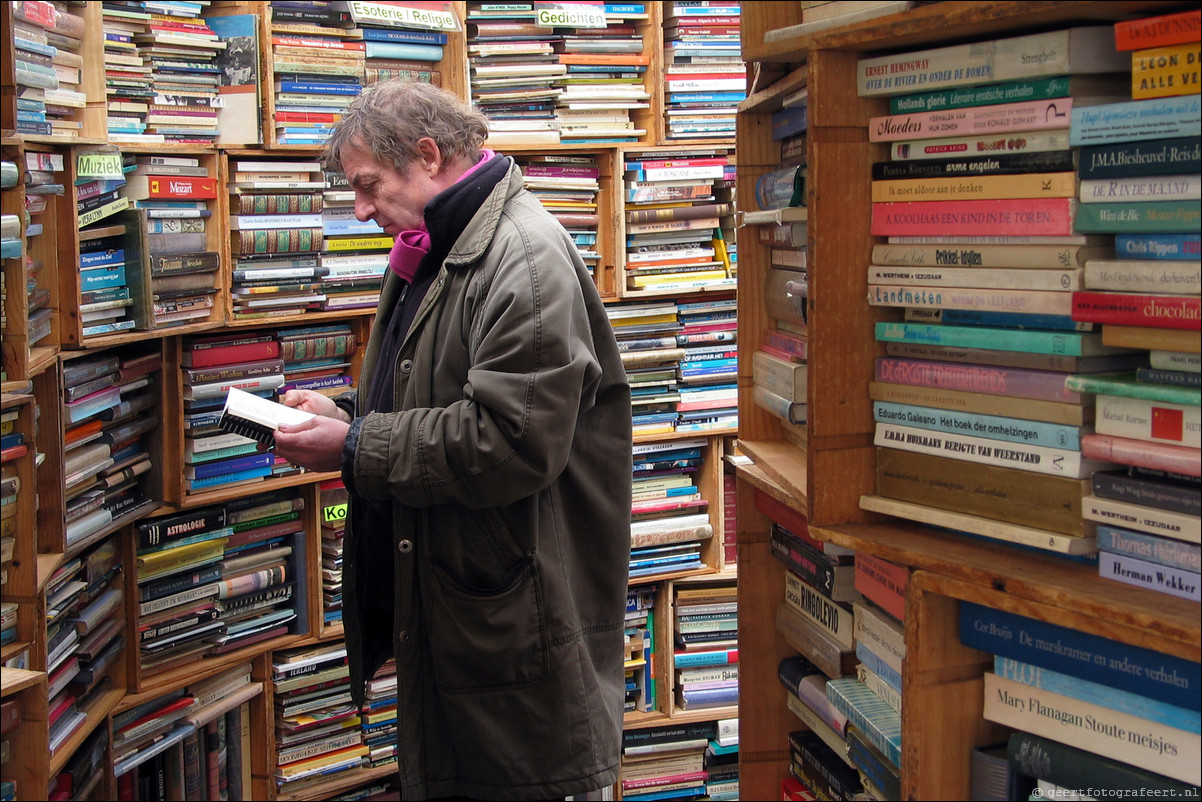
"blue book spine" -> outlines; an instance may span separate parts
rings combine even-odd
[[[607,4],[605,6],[605,14],[613,16],[619,16],[646,13],[644,4]]]
[[[841,678],[828,681],[826,685],[828,700],[855,726],[896,766],[901,766],[901,723],[900,714],[872,692],[859,680],[852,678]]]
[[[939,319],[943,324],[988,326],[1023,329],[1039,329],[1063,331],[1092,331],[1095,324],[1074,320],[1069,316],[1045,314],[1033,314],[971,310],[941,309]]]
[[[433,31],[427,31],[404,29],[380,28],[364,26],[361,28],[363,39],[368,42],[393,42],[434,45],[445,45],[448,40],[447,34]]]
[[[730,650],[724,649],[713,651],[683,652],[675,652],[673,662],[675,668],[685,668],[726,665],[736,664],[738,660],[737,650]]]
[[[963,644],[997,655],[1001,655],[1108,686],[1133,691],[1158,700],[1198,712],[1202,709],[1202,667],[1199,663],[1083,632],[967,602],[960,602],[960,637]]]
[[[274,454],[267,452],[241,457],[193,466],[192,470],[194,479],[206,479],[225,474],[235,473],[258,468],[269,467],[274,464]]]
[[[103,266],[108,266],[123,263],[125,255],[124,249],[109,249],[111,250],[89,251],[80,252],[80,268],[85,269]]]
[[[378,234],[383,233],[383,229],[373,221],[343,220],[329,220],[323,222],[323,235],[328,236],[363,235]]]
[[[114,287],[126,286],[125,266],[123,264],[115,267],[110,267],[81,271],[81,291],[85,292]]]
[[[807,130],[808,124],[808,106],[804,104],[782,109],[772,114],[772,129],[771,138],[778,141],[801,133]]]
[[[886,793],[886,798],[900,798],[900,794],[894,795],[890,793],[891,789],[897,789],[901,783],[897,767],[888,766],[880,760],[879,754],[873,753],[868,746],[858,738],[848,738],[848,754],[858,770],[879,789]]]
[[[361,94],[362,86],[355,84],[321,83],[285,81],[280,83],[279,91],[284,93],[305,94],[323,94],[356,95]]]
[[[233,473],[223,474],[203,479],[189,480],[188,485],[190,490],[196,490],[268,476],[272,473],[272,468],[270,466],[263,468],[259,468]]]
[[[1176,96],[1072,108],[1071,113],[1069,144],[1074,147],[1140,140],[1185,137],[1197,137],[1202,134],[1202,98],[1198,95]]]
[[[1182,371],[1166,370],[1154,368],[1137,368],[1136,377],[1139,381],[1196,388],[1202,387],[1202,374]]]
[[[723,103],[737,103],[745,98],[745,93],[732,91],[726,92],[670,93],[668,97],[668,103],[685,103],[689,102],[722,104]]]
[[[437,45],[427,44],[412,44],[397,42],[366,41],[365,46],[365,55],[367,59],[379,58],[386,59],[428,61],[432,62],[441,61],[443,57],[443,48]]]
[[[1183,260],[1196,261],[1202,258],[1202,234],[1177,234],[1163,233],[1161,234],[1117,234],[1115,238],[1115,254],[1117,258],[1139,259]]]
[[[1134,557],[1108,552],[1100,552],[1098,556],[1099,564],[1099,575],[1103,578],[1196,602],[1202,602],[1202,584],[1199,580],[1199,573],[1169,567]]]
[[[1036,330],[1019,330],[988,327],[972,327],[949,325],[932,325],[912,323],[878,322],[875,327],[876,340],[890,342],[911,342],[952,347],[975,348],[1073,356],[1083,356],[1084,332],[1056,332]]]
[[[1078,176],[1083,179],[1136,176],[1181,175],[1198,173],[1202,164],[1202,149],[1197,138],[1178,138],[1174,139],[1154,139],[1111,145],[1082,148],[1079,153],[1078,166]]]
[[[1080,450],[1080,427],[989,415],[958,412],[889,402],[875,402],[874,407],[874,418],[880,422],[898,423],[919,428],[946,432],[966,434],[1004,441],[1061,448],[1076,451]]]
[[[861,663],[879,676],[891,687],[901,693],[902,687],[902,678],[900,673],[886,662],[863,643],[856,641],[856,654]]]
[[[1125,690],[1102,685],[1002,656],[995,656],[994,672],[998,675],[1024,684],[1136,716],[1189,732],[1197,733],[1202,732],[1202,721],[1194,711],[1168,704]]]
[[[686,705],[703,706],[709,706],[735,704],[738,702],[739,691],[738,686],[689,690],[688,688],[681,689],[682,698]]]
[[[706,787],[703,781],[693,786],[671,790],[659,791],[641,794],[623,793],[622,798],[631,802],[639,802],[643,800],[650,802],[654,800],[683,799],[694,798],[704,794]]]

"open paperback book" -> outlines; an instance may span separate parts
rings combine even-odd
[[[236,388],[230,388],[218,424],[221,430],[242,435],[253,439],[270,447],[274,442],[274,432],[281,423],[290,424],[298,424],[315,417],[313,414],[272,401]]]

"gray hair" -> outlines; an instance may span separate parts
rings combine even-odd
[[[371,85],[350,104],[325,144],[324,157],[326,169],[342,172],[340,152],[353,142],[360,144],[381,164],[391,164],[403,174],[407,173],[409,165],[420,157],[415,145],[420,138],[429,137],[436,143],[445,162],[462,157],[472,164],[479,160],[482,145],[488,134],[487,119],[480,112],[464,103],[451,93],[430,84],[397,78]]]

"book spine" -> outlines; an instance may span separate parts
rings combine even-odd
[[[1161,482],[1136,476],[1130,476],[1127,471],[1096,472],[1092,479],[1092,489],[1095,496],[1196,516],[1202,514],[1202,502],[1197,493],[1197,488],[1175,483]]]
[[[905,657],[906,650],[902,625],[874,606],[857,601],[854,605],[854,632],[858,644],[862,643],[877,654],[900,675]]]
[[[1114,760],[1090,751],[1027,732],[1015,732],[1010,737],[1007,749],[1008,758],[1015,770],[1030,777],[1044,779],[1066,788],[1100,787],[1137,794],[1157,793],[1167,796],[1189,794],[1192,786],[1179,783],[1123,760]]]
[[[828,698],[846,716],[850,722],[864,733],[872,744],[878,748],[894,766],[901,766],[901,726],[900,715],[879,698],[873,695],[859,680],[850,677],[830,680],[826,685]]]
[[[1003,441],[1026,443],[1031,445],[1079,450],[1081,428],[1024,419],[950,411],[941,411],[919,406],[895,404],[877,401],[874,405],[874,417],[876,421],[952,433],[966,433]]]
[[[1097,395],[1095,432],[1121,437],[1158,442],[1197,448],[1202,447],[1202,410],[1197,406],[1178,405],[1144,399],[1110,395]]]
[[[885,266],[871,265],[868,270],[868,283],[875,285],[892,285],[939,288],[961,288],[1048,291],[1080,290],[1083,285],[1083,269],[1078,267],[1063,269],[1030,268],[1018,270],[1008,268],[950,267],[939,266],[917,267],[890,265]]]
[[[981,437],[951,433],[939,433],[907,426],[877,422],[874,445],[979,463],[1008,467],[1044,474],[1077,478],[1088,478],[1095,469],[1105,467],[1106,462],[1093,462],[1082,458],[1081,452],[1065,449],[999,441]]]
[[[872,260],[873,265],[891,265],[936,268],[954,267],[991,268],[1061,268],[1087,265],[1087,259],[1111,255],[1109,249],[1093,248],[1085,246],[993,245],[928,245],[880,244],[873,247]]]
[[[979,365],[966,365],[887,357],[877,359],[875,375],[876,381],[1004,396],[1011,396],[1077,404],[1082,403],[1082,394],[1064,388],[1064,376],[1048,372]]]
[[[1175,97],[1157,98],[1074,108],[1071,113],[1070,146],[1088,146],[1140,140],[1198,136],[1202,129],[1199,122],[1202,104],[1198,95],[1183,95]]]
[[[1072,198],[1038,198],[1019,200],[921,201],[912,202],[872,203],[871,233],[879,236],[928,234],[973,236],[986,235],[1065,236],[1073,234],[1075,202]]]
[[[905,620],[905,590],[909,576],[909,571],[905,566],[894,564],[864,552],[860,552],[856,554],[854,587],[864,596],[901,621]]]
[[[862,663],[857,666],[856,677],[865,684],[868,689],[879,697],[895,710],[901,713],[903,700],[901,692],[882,677]]]
[[[1019,137],[997,137],[986,134],[964,137],[945,137],[934,139],[917,139],[893,142],[890,147],[890,158],[895,161],[920,160],[989,155],[1003,156],[1017,154],[1031,154],[1069,150],[1069,130],[1066,126],[1055,130],[1029,133]]]
[[[890,97],[890,114],[898,114],[944,110],[1066,97],[1074,95],[1072,76],[1056,76],[1006,83],[960,87],[925,93]]]
[[[1194,175],[1172,175],[1174,176],[1107,178],[1081,180],[1079,188],[1079,198],[1084,203],[1093,203],[1131,201],[1170,201],[1197,200],[1202,192],[1202,176]]]
[[[1084,286],[1089,290],[1122,293],[1136,293],[1197,295],[1202,288],[1202,262],[1178,260],[1144,259],[1129,260],[1117,259],[1088,260],[1084,269]]]
[[[1202,18],[1198,10],[1176,13],[1115,22],[1115,37],[1116,49],[1120,51],[1132,51],[1198,41]]]
[[[1195,41],[1139,50],[1132,53],[1131,97],[1135,100],[1175,96],[1188,92],[1190,86],[1198,87],[1200,44]]]
[[[871,118],[869,122],[869,140],[878,142],[980,134],[996,135],[1000,133],[1066,128],[1073,103],[1071,96],[1045,100],[966,108],[946,111],[907,113]]]
[[[1129,529],[1197,544],[1202,537],[1198,517],[1164,510],[1133,505],[1108,499],[1091,496],[1084,499],[1083,516],[1087,519],[1123,527]]]
[[[1192,758],[1202,747],[1199,736],[1105,708],[1025,685],[987,671],[985,678],[984,719],[1037,735],[1052,736],[1064,743],[1083,748],[1103,756],[1130,762],[1176,780],[1197,785],[1202,781],[1202,765]]]
[[[895,667],[879,652],[871,648],[865,643],[856,643],[855,652],[860,664],[866,666],[880,677],[897,692],[901,693],[903,685],[901,669]]]
[[[1202,147],[1196,137],[1137,140],[1123,143],[1091,146],[1080,148],[1078,162],[1078,175],[1083,181],[1136,176],[1171,176],[1196,174],[1202,166]]]
[[[1076,214],[1076,230],[1083,233],[1190,233],[1198,230],[1202,215],[1202,204],[1197,200],[1167,201],[1145,201],[1086,203],[1081,205]]]
[[[783,527],[773,525],[770,535],[770,546],[772,553],[803,581],[811,585],[827,596],[833,598],[835,579],[834,567],[823,561],[814,559],[802,552],[795,539],[791,539]]]
[[[785,576],[785,600],[843,647],[847,649],[854,649],[854,623],[852,611],[826,597],[796,575],[786,571]]]
[[[1197,296],[1175,295],[1145,295],[1115,292],[1075,291],[1072,295],[1072,317],[1076,320],[1098,323],[1128,326],[1198,330],[1202,317],[1202,301]]]
[[[961,642],[971,647],[1112,687],[1130,691],[1174,705],[1198,711],[1202,705],[1198,691],[1202,678],[1199,663],[1033,619],[969,602],[961,602],[959,627]]]

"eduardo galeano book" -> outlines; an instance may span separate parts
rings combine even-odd
[[[1197,759],[1202,743],[1200,735],[1168,727],[1151,721],[1003,678],[991,672],[984,675],[985,684],[984,717],[988,720],[1038,735],[1048,736],[1106,757],[1129,762],[1171,778],[1196,785],[1202,782],[1202,764]]]

